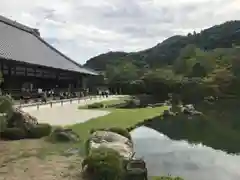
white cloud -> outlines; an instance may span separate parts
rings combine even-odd
[[[166,38],[176,34],[186,34],[190,31],[194,30],[199,31],[203,28],[218,24],[228,20],[235,20],[240,18],[240,0],[169,0],[165,1],[159,0],[96,0],[96,1],[82,0],[1,0],[0,14],[18,21],[29,26],[39,28],[42,36],[64,53],[78,62],[83,63],[91,57],[112,50],[132,51],[141,50],[155,45]]]

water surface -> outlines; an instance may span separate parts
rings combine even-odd
[[[143,157],[147,164],[150,176],[154,176],[165,175],[171,174],[175,176],[180,176],[188,180],[240,180],[240,155],[230,155],[222,151],[213,149],[202,145],[192,145],[184,141],[176,141],[172,140],[165,136],[153,130],[146,127],[141,127],[131,132],[135,145],[136,157]]]

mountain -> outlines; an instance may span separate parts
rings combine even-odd
[[[108,65],[114,65],[118,62],[124,60],[129,61],[141,68],[147,65],[151,67],[157,67],[165,65],[172,65],[179,55],[181,51],[185,46],[190,44],[194,44],[198,47],[206,51],[211,50],[218,48],[230,48],[233,46],[240,46],[240,21],[229,21],[222,24],[214,26],[210,28],[204,30],[199,33],[190,33],[186,36],[174,36],[167,39],[153,47],[142,51],[129,53],[123,52],[109,52],[92,58],[88,60],[84,66],[90,68],[101,71],[104,71]]]

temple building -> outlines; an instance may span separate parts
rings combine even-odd
[[[83,68],[82,66],[59,51],[43,39],[40,35],[39,30],[31,28],[1,16],[0,17],[0,71],[2,74],[4,81],[1,85],[1,90],[15,94],[25,89],[33,91],[39,88],[46,89],[50,89],[54,88],[59,89],[67,89],[72,91],[76,91],[83,88],[86,88],[86,82],[89,77],[98,75],[98,73],[92,70]]]

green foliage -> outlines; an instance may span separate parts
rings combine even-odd
[[[132,140],[132,138],[130,134],[131,133],[127,131],[129,130],[117,127],[113,127],[106,130],[113,132],[114,132],[123,136],[129,139],[130,140]]]
[[[166,40],[154,47],[146,50],[134,53],[112,52],[90,59],[86,64],[87,67],[95,68],[105,72],[108,85],[113,89],[118,89],[121,87],[123,93],[128,94],[136,94],[143,93],[152,94],[163,100],[167,99],[167,93],[177,92],[182,95],[187,99],[201,100],[203,96],[208,95],[218,96],[233,95],[240,95],[240,65],[239,61],[240,53],[238,45],[240,44],[240,37],[238,32],[240,27],[240,21],[230,21],[214,27],[204,30],[199,33],[188,34],[188,36],[174,36]],[[191,86],[197,89],[197,91],[189,90]],[[200,94],[199,98],[195,98],[197,93]],[[195,78],[200,78],[200,81],[195,81]],[[191,93],[187,98],[187,92]],[[224,74],[226,74],[226,78],[223,78]]]
[[[0,96],[0,132],[4,131],[4,130],[7,126],[8,125],[8,121],[13,115],[13,105],[12,101],[9,97],[5,96]]]
[[[51,142],[54,143],[59,143],[64,142],[62,143],[71,142],[78,142],[80,139],[78,135],[71,129],[64,128],[60,127],[56,127],[51,133],[47,139]]]
[[[124,108],[140,108],[141,104],[141,103],[139,99],[131,99],[126,101],[126,106],[125,104]]]
[[[51,125],[47,124],[38,124],[36,125],[31,128],[30,129],[28,133],[28,137],[31,138],[40,138],[44,137],[49,136],[52,130],[52,129]]]
[[[12,117],[13,113],[13,104],[12,99],[7,96],[0,96],[0,113],[4,113],[6,114],[6,118],[8,119]]]
[[[112,65],[108,65],[106,71],[106,76],[109,84],[110,83],[115,83],[122,82],[129,83],[133,81],[138,79],[138,70],[137,65],[136,67],[133,63],[126,61],[120,61],[120,62],[113,66]]]
[[[191,44],[185,47],[180,51],[180,55],[179,56],[174,64],[174,69],[176,73],[183,74],[187,74],[191,73],[193,67],[196,61],[195,56],[196,58],[196,46]]]
[[[19,128],[5,128],[4,131],[0,132],[0,137],[4,139],[11,140],[18,140],[26,138],[27,136],[26,132],[23,129]]]
[[[95,109],[104,108],[104,104],[102,103],[96,103],[88,105],[88,109]]]
[[[214,96],[216,96],[221,97],[225,95],[223,94],[232,93],[228,91],[230,90],[233,90],[234,92],[234,89],[231,89],[234,82],[235,78],[232,72],[229,70],[225,68],[221,68],[223,69],[217,69],[210,74],[209,75],[208,77],[204,79],[204,83],[209,90],[212,94]]]
[[[94,150],[84,159],[83,163],[83,167],[86,167],[85,172],[85,174],[89,179],[94,180],[121,180],[124,171],[123,168],[123,160],[119,153],[111,149],[103,148],[99,148]]]
[[[0,132],[4,131],[7,127],[7,120],[2,114],[0,117]]]
[[[88,155],[89,155],[90,149],[90,139],[87,139],[84,144],[85,150],[85,154]]]

